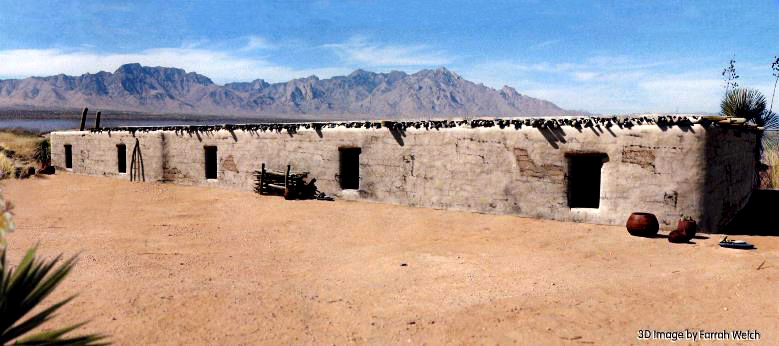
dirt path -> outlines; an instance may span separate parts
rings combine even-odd
[[[708,330],[757,329],[764,344],[779,340],[779,237],[738,237],[757,244],[757,251],[728,250],[717,246],[718,238],[696,239],[694,245],[670,244],[664,239],[631,238],[623,228],[354,202],[286,201],[280,198],[218,189],[120,181],[112,178],[59,175],[53,177],[3,182],[5,197],[16,204],[18,230],[9,236],[11,262],[16,263],[26,249],[39,242],[41,255],[81,253],[81,261],[53,298],[81,293],[50,325],[58,325],[91,319],[85,330],[109,333],[117,344],[205,344],[352,343],[393,344],[402,343],[648,344],[636,339],[639,330]]]

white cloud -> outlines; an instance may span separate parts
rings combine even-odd
[[[111,72],[123,64],[135,62],[150,66],[176,67],[208,76],[218,83],[237,81],[248,81],[259,78],[275,82],[314,75],[324,78],[349,73],[349,69],[338,67],[329,67],[306,69],[300,69],[274,64],[262,59],[238,56],[230,53],[200,48],[188,48],[163,48],[149,49],[136,53],[100,53],[89,50],[35,49],[0,50],[0,76],[7,78],[25,78],[31,76],[45,76],[59,74],[78,75],[89,72],[107,71]]]
[[[86,45],[75,49],[18,49],[0,50],[0,78],[25,78],[31,76],[46,76],[60,74],[77,75],[102,71],[113,71],[124,63],[137,63],[149,66],[176,67],[208,76],[218,83],[238,81],[249,81],[260,78],[275,82],[316,75],[321,78],[328,78],[337,75],[346,75],[357,67],[379,70],[395,67],[407,67],[438,66],[452,62],[443,53],[422,45],[386,45],[371,43],[358,36],[344,43],[321,46],[314,48],[336,51],[344,60],[335,65],[315,68],[298,68],[275,63],[253,53],[264,50],[277,49],[278,45],[256,35],[243,38],[242,46],[229,50],[223,44],[202,39],[186,41],[180,47],[148,49],[131,53],[102,53]]]
[[[265,38],[258,36],[248,36],[246,45],[240,50],[245,51],[249,51],[263,49],[272,49],[276,48],[274,44],[269,43]]]
[[[553,39],[555,40],[549,40],[534,44],[529,47],[529,49],[540,49],[553,45],[562,41],[563,40],[557,39]]]
[[[636,100],[628,93],[622,90],[611,88],[607,86],[597,86],[585,88],[579,88],[557,85],[551,85],[548,87],[541,87],[522,90],[520,92],[529,96],[548,100],[566,109],[573,110],[583,110],[591,112],[607,114],[636,113],[640,111],[635,110]]]
[[[324,47],[332,49],[343,59],[349,63],[359,65],[363,67],[384,66],[435,66],[449,64],[453,60],[441,51],[434,50],[425,45],[383,45],[369,42],[366,38],[360,36],[356,36],[343,43],[323,45]]]
[[[497,88],[506,85],[514,86],[521,93],[551,101],[566,109],[586,110],[597,113],[686,112],[717,112],[722,94],[722,83],[717,67],[703,67],[685,71],[685,64],[668,61],[646,61],[625,56],[595,56],[578,62],[547,63],[530,63],[519,61],[490,61],[474,65],[461,73],[465,78]],[[743,86],[751,86],[760,90],[769,98],[771,89],[764,81],[744,79],[742,75]]]
[[[583,72],[576,72],[574,73],[574,77],[576,80],[585,81],[591,80],[595,79],[598,75],[598,74],[599,73],[582,71]]]
[[[722,81],[717,79],[692,76],[686,77],[679,77],[666,75],[650,79],[640,82],[638,86],[645,103],[655,106],[654,111],[659,111],[672,112],[676,111],[691,112],[707,110],[712,111],[716,111],[723,92],[722,89]]]
[[[588,59],[572,62],[531,62],[508,60],[486,61],[456,69],[464,78],[496,88],[508,85],[527,95],[551,101],[566,109],[584,110],[599,113],[680,112],[718,112],[724,84],[720,79],[721,66],[705,66],[688,69],[685,63],[648,61],[622,56],[595,56]],[[344,61],[334,66],[315,68],[296,68],[253,56],[247,50],[273,49],[274,45],[257,36],[247,38],[245,47],[233,51],[204,48],[204,41],[195,41],[176,48],[154,48],[132,53],[102,53],[88,46],[70,50],[60,49],[26,49],[0,50],[0,78],[21,78],[59,74],[78,75],[89,72],[113,71],[123,64],[135,62],[150,66],[178,67],[210,77],[217,83],[248,81],[259,78],[275,82],[316,75],[322,78],[348,74],[357,66],[379,71],[394,68],[409,70],[425,66],[450,64],[453,59],[426,46],[402,46],[377,44],[358,37],[341,44],[333,44],[320,47],[340,53]],[[774,84],[767,66],[738,65],[741,86],[754,87],[762,91],[769,103]]]
[[[194,49],[199,48],[209,43],[209,40],[204,38],[199,38],[201,39],[191,40],[186,40],[181,44],[180,48],[189,49]]]
[[[538,80],[539,76],[538,72],[548,72],[552,69],[550,65],[546,64],[541,64],[533,65],[503,60],[505,61],[489,61],[472,65],[458,72],[466,79],[470,80],[477,83],[481,83],[494,88],[500,88],[505,85],[511,86],[521,90],[533,85],[533,80]]]

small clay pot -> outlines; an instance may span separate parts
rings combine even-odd
[[[628,231],[631,235],[645,237],[653,237],[658,233],[659,227],[658,221],[654,214],[648,213],[636,212],[631,214],[627,221],[626,226]]]
[[[684,233],[689,239],[691,239],[696,235],[697,229],[697,225],[695,221],[693,220],[679,220],[677,227],[677,230]]]
[[[688,243],[691,238],[689,237],[683,232],[679,230],[675,230],[671,232],[670,232],[668,236],[668,241],[672,243]]]

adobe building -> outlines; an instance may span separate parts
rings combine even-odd
[[[51,133],[52,160],[57,169],[80,174],[112,176],[122,180],[134,177],[142,180],[254,190],[255,174],[264,162],[267,168],[280,171],[291,165],[293,171],[304,171],[315,180],[318,189],[335,197],[405,205],[500,214],[599,224],[624,225],[631,212],[655,213],[663,230],[673,229],[682,214],[696,219],[702,232],[718,233],[747,202],[753,189],[757,140],[762,129],[746,124],[744,120],[713,116],[645,115],[638,116],[486,119],[391,122],[360,121],[356,122],[104,128],[84,131],[64,131]]]

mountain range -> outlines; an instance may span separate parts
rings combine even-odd
[[[444,68],[422,70],[412,74],[397,71],[379,73],[357,70],[348,75],[322,79],[315,76],[277,83],[269,83],[261,79],[247,82],[216,84],[208,77],[178,68],[144,66],[135,63],[122,65],[114,72],[87,73],[80,76],[59,75],[46,77],[0,80],[0,108],[63,110],[87,107],[97,110],[147,113],[152,114],[200,114],[234,116],[279,116],[317,118],[405,118],[439,116],[554,116],[586,113],[564,110],[550,102],[520,94],[511,87],[505,86],[499,90],[471,82]]]

